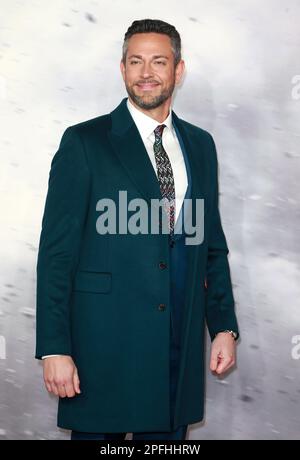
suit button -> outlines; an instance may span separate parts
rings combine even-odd
[[[159,304],[158,308],[160,311],[164,311],[166,309],[166,305],[162,303],[160,304]]]
[[[167,268],[167,264],[163,262],[160,262],[159,264],[159,268],[162,269],[163,269]]]

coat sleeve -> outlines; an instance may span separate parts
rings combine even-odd
[[[231,330],[235,331],[239,334],[237,320],[234,309],[235,305],[232,289],[230,270],[227,256],[229,252],[225,236],[222,227],[219,209],[218,165],[216,147],[212,136],[209,137],[212,143],[213,177],[213,183],[214,191],[212,203],[211,218],[210,224],[208,230],[208,254],[206,272],[205,295],[205,310],[206,320],[211,340],[213,340],[216,334],[224,330]]]
[[[75,126],[65,129],[58,150],[52,159],[48,182],[48,189],[45,204],[40,237],[36,270],[37,279],[36,290],[36,343],[35,358],[40,359],[44,356],[53,354],[72,355],[70,325],[70,309],[69,304],[72,287],[72,281],[78,261],[80,246],[88,208],[90,189],[90,172],[84,146]]]

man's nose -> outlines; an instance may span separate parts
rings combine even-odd
[[[145,63],[142,65],[141,72],[141,76],[143,76],[143,78],[147,78],[153,74],[153,69],[152,71],[151,63]]]

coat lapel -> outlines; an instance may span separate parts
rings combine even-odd
[[[111,113],[112,125],[108,135],[115,153],[120,161],[129,177],[149,204],[151,199],[162,199],[158,180],[140,134],[127,107],[127,98],[123,98],[121,102]],[[204,192],[201,186],[204,182],[201,179],[202,170],[197,167],[197,163],[198,147],[190,141],[183,122],[172,109],[172,120],[182,148],[184,152],[188,175],[189,184],[186,197],[192,198],[202,198]]]
[[[143,141],[131,115],[127,107],[126,102],[127,98],[124,98],[116,109],[111,112],[112,125],[109,134],[110,141],[119,160],[123,166],[127,174],[143,196],[149,203],[151,198],[161,199],[162,197],[158,181],[150,159],[144,145]]]

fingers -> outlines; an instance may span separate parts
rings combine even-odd
[[[45,381],[45,385],[47,389],[48,392],[52,392],[51,384]]]
[[[70,357],[64,356],[54,357],[46,358],[44,362],[44,379],[45,385],[49,393],[52,393],[62,398],[69,397],[73,397],[77,394],[81,393],[80,387],[80,383],[78,374],[77,369],[73,361]]]
[[[55,383],[54,381],[51,381],[49,382],[51,390],[49,391],[51,392],[57,396],[59,396],[59,392],[58,387]]]
[[[221,358],[220,362],[216,369],[216,371],[219,375],[220,374],[226,371],[231,367],[233,366],[235,362],[233,358],[231,357],[224,358],[226,357],[222,358]]]
[[[70,381],[65,385],[66,391],[66,396],[69,397],[74,397],[75,395],[75,393],[73,383],[74,382]]]
[[[80,383],[77,370],[76,370],[72,378],[68,380],[64,381],[60,381],[58,380],[52,379],[45,381],[45,385],[49,393],[52,393],[62,398],[69,397],[73,397],[77,394],[81,393],[80,387]]]
[[[220,333],[216,337],[213,342],[211,353],[210,369],[218,374],[220,374],[226,371],[230,368],[235,364],[235,353],[236,355],[235,343],[232,339],[232,337],[227,334]]]
[[[58,393],[59,397],[64,398],[66,397],[66,389],[64,384],[59,385],[57,386],[58,390]]]
[[[219,352],[216,351],[211,353],[210,369],[211,371],[215,371],[219,374],[220,374],[226,371],[235,364],[235,361],[234,354],[226,354],[226,356],[223,352],[219,351]]]
[[[65,385],[66,391],[66,396],[69,397],[73,397],[77,394],[80,394],[81,392],[80,387],[80,383],[77,368],[75,368],[72,379],[66,383],[68,384]]]
[[[51,392],[57,396],[61,397],[65,397],[66,396],[66,392],[65,389],[64,384],[60,383],[55,383],[53,380],[50,385],[51,389],[50,392]]]
[[[63,383],[65,382],[57,381],[54,380],[50,382],[45,382],[46,387],[48,391],[48,392],[52,393],[62,398],[69,397],[73,397],[75,394],[72,381]]]
[[[80,386],[80,382],[77,369],[75,367],[75,371],[73,377],[73,383],[74,389],[77,394],[80,394],[81,393]]]

